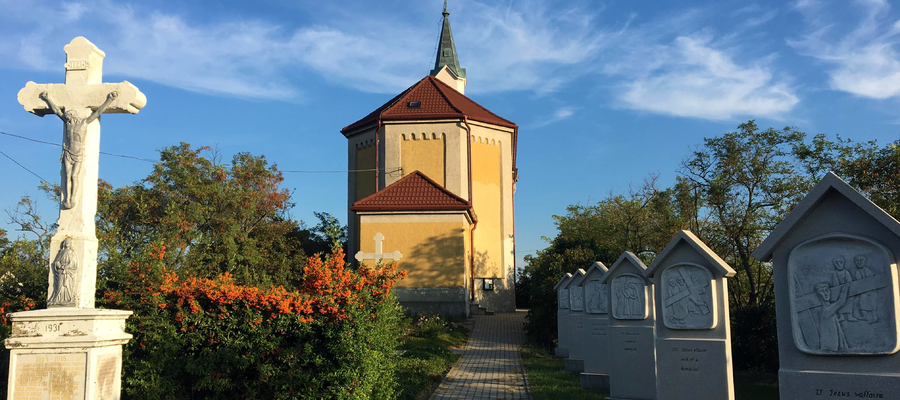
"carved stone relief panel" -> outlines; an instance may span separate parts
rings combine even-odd
[[[647,290],[644,279],[634,274],[623,274],[612,278],[612,289],[611,304],[613,317],[617,319],[645,319],[648,317],[647,296]]]
[[[571,310],[576,311],[584,311],[584,291],[582,286],[576,286],[570,290]]]
[[[663,301],[662,312],[665,326],[671,329],[713,329],[716,324],[715,283],[709,270],[700,266],[688,264],[678,264],[666,268],[662,273],[660,283]]]
[[[813,354],[832,355],[859,355],[892,354],[898,350],[896,311],[898,291],[895,259],[888,249],[872,239],[846,234],[831,234],[805,242],[792,249],[788,262],[791,314],[795,344],[802,351]]]
[[[560,288],[558,293],[559,297],[558,302],[559,308],[566,309],[570,308],[569,307],[569,290],[564,288]]]
[[[600,283],[600,280],[593,280],[588,282],[584,285],[586,308],[586,312],[594,314],[608,314],[608,292],[607,285]]]

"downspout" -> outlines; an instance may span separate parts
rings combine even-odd
[[[514,274],[512,283],[515,285],[517,276],[516,255],[515,219],[515,186],[518,180],[518,170],[516,166],[517,141],[518,131],[518,127],[514,128],[513,141],[513,152],[512,156],[513,162],[512,170],[513,174],[513,188],[511,196],[512,198],[512,223],[513,245],[513,264],[514,262],[513,270]]]
[[[382,125],[381,115],[379,114],[376,125],[375,138],[375,148],[376,146],[375,153],[376,151],[375,158],[375,175],[376,185],[375,192],[379,191],[379,150],[380,152],[379,145],[379,131]]]
[[[467,130],[467,158],[468,174],[467,178],[468,182],[469,205],[473,207],[473,215],[474,213],[474,207],[472,201],[473,197],[472,170],[472,141],[471,128],[467,120],[467,116],[464,115],[463,121]],[[470,285],[471,289],[470,296],[470,301],[475,301],[475,277],[474,273],[475,267],[475,256],[474,233],[477,228],[477,219],[473,219],[473,226],[470,235]]]

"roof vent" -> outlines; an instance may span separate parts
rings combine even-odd
[[[413,109],[417,109],[421,108],[421,101],[411,101],[409,102],[408,103],[408,108]]]

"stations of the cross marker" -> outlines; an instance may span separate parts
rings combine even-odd
[[[385,237],[381,233],[377,233],[373,238],[375,242],[375,253],[365,253],[361,251],[357,252],[355,256],[356,260],[360,262],[369,259],[375,260],[379,262],[384,259],[390,259],[396,261],[401,259],[402,255],[399,251],[395,251],[392,253],[383,253],[383,242]]]

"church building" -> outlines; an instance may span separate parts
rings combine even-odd
[[[398,301],[413,312],[465,315],[482,310],[497,312],[515,311],[515,268],[514,195],[517,178],[516,157],[517,125],[491,112],[463,94],[467,83],[466,70],[459,65],[445,1],[441,34],[434,69],[425,77],[363,118],[343,128],[341,132],[348,140],[348,168],[351,172],[348,178],[349,255],[376,250],[375,235],[382,234],[384,252],[400,251],[400,265],[409,275],[394,288]]]

